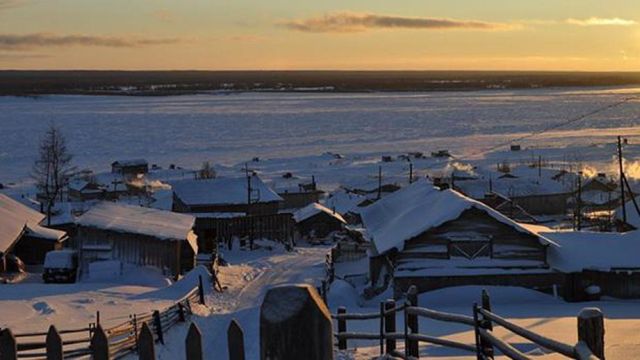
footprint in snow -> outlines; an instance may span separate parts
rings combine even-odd
[[[37,302],[32,305],[34,309],[38,312],[43,315],[48,315],[54,313],[55,313],[55,311],[48,303],[44,302]]]

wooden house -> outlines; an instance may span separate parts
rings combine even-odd
[[[154,266],[171,275],[176,276],[192,269],[195,264],[195,258],[198,250],[197,243],[197,237],[193,231],[195,220],[194,216],[129,205],[124,205],[108,202],[103,202],[93,207],[79,218],[77,222],[78,227],[74,242],[78,249],[81,266],[81,273],[87,271],[89,263],[102,260],[117,260],[127,263],[143,266]]]
[[[48,251],[62,248],[63,243],[67,240],[66,232],[48,228],[41,225],[46,216],[12,199],[5,195],[0,194],[0,272],[4,271],[5,255],[12,254],[18,257],[28,265],[42,264],[45,256]]]
[[[143,159],[131,159],[129,160],[120,160],[114,161],[111,165],[112,169],[112,173],[119,174],[125,176],[136,176],[140,174],[147,174],[149,170],[149,166],[147,161]]]
[[[197,218],[195,230],[199,238],[199,244],[201,252],[208,253],[215,251],[216,243],[230,240],[235,237],[264,238],[283,241],[292,241],[294,226],[291,213],[279,213],[280,204],[284,200],[265,184],[256,174],[250,177],[230,178],[222,178],[180,181],[173,184],[173,198],[172,211],[191,214]]]
[[[302,208],[310,204],[319,202],[325,192],[317,188],[317,184],[314,177],[309,180],[301,179],[288,173],[279,179],[274,179],[267,184],[284,200],[280,204],[280,210],[293,210]]]
[[[392,278],[397,294],[406,291],[410,285],[416,285],[421,292],[449,286],[474,285],[503,285],[528,287],[542,289],[549,288],[558,283],[561,275],[550,268],[547,262],[547,249],[553,242],[539,235],[528,226],[516,222],[484,204],[469,198],[453,190],[439,190],[427,181],[420,180],[364,209],[361,213],[365,229],[365,238],[371,241],[370,275],[373,286],[387,285]]]
[[[80,201],[99,200],[107,198],[108,187],[95,183],[97,182],[83,180],[81,179],[77,179],[72,181],[68,185],[68,196],[70,201]]]
[[[528,213],[532,215],[543,215],[566,214],[570,207],[570,200],[574,197],[577,181],[579,174],[562,170],[534,167],[527,165],[509,166],[503,163],[498,171],[485,173],[476,178],[464,179],[457,178],[453,185],[454,189],[476,200],[481,200],[494,193],[499,193],[509,198],[514,204],[519,206]]]
[[[300,235],[304,237],[320,239],[325,238],[332,233],[342,230],[347,221],[338,213],[318,203],[313,203],[293,213],[293,218],[296,223],[296,228]]]
[[[549,250],[549,263],[551,267],[565,274],[565,281],[559,291],[567,301],[597,300],[602,296],[607,296],[619,298],[640,298],[640,259],[638,255],[640,251],[640,234],[636,231],[621,233],[587,232],[575,231],[554,231],[548,229],[541,234],[560,245]]]

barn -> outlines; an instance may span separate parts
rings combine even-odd
[[[301,236],[311,238],[325,238],[333,232],[341,230],[346,223],[345,219],[338,213],[318,203],[312,203],[303,208],[298,210],[293,214],[293,218],[296,223],[296,228]]]
[[[555,244],[532,229],[531,225],[520,224],[482,203],[469,198],[453,190],[439,190],[426,180],[420,180],[379,201],[361,211],[366,237],[372,244],[370,259],[370,278],[374,287],[386,287],[391,279],[397,294],[406,291],[410,285],[416,285],[421,292],[451,286],[474,285],[497,285],[520,286],[539,289],[547,289],[562,281],[562,275],[549,267],[547,260],[547,250]]]
[[[18,257],[25,263],[29,265],[42,264],[47,251],[62,248],[63,243],[67,240],[67,236],[65,232],[48,228],[41,225],[46,216],[18,202],[3,194],[0,194],[0,273],[6,269],[6,254],[12,254]]]
[[[195,220],[193,216],[137,206],[119,204],[108,202],[101,202],[82,215],[77,221],[78,228],[74,241],[78,249],[81,266],[81,274],[87,271],[90,262],[105,260],[116,260],[141,266],[153,266],[163,270],[166,274],[176,276],[192,269],[195,264],[195,257],[198,251],[197,242],[197,237],[193,231]]]

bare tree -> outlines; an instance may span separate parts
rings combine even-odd
[[[68,151],[65,138],[58,127],[52,124],[47,130],[40,143],[38,151],[38,157],[33,165],[32,176],[35,180],[39,194],[46,207],[47,223],[51,225],[51,219],[52,211],[58,198],[62,201],[63,188],[73,171],[71,164],[72,156]]]
[[[204,161],[201,168],[198,172],[198,179],[211,179],[216,177],[216,173],[214,169],[211,165],[209,161]]]

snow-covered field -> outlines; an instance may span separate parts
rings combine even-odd
[[[370,154],[413,151],[427,152],[446,147],[454,154],[461,156],[474,155],[480,150],[529,132],[538,130],[624,99],[640,91],[633,88],[618,89],[551,89],[503,91],[345,94],[280,94],[244,93],[229,95],[205,95],[170,97],[138,97],[48,96],[33,98],[0,97],[0,182],[6,183],[26,178],[33,162],[39,137],[51,122],[60,125],[66,135],[77,165],[104,171],[115,158],[142,158],[163,166],[174,163],[187,167],[196,167],[206,160],[221,164],[233,164],[254,158],[288,158],[320,154],[327,152]],[[638,128],[640,101],[637,99],[523,144],[539,147],[568,145],[606,138],[610,142],[611,136],[620,133],[615,128],[629,128],[623,134],[640,135]]]

